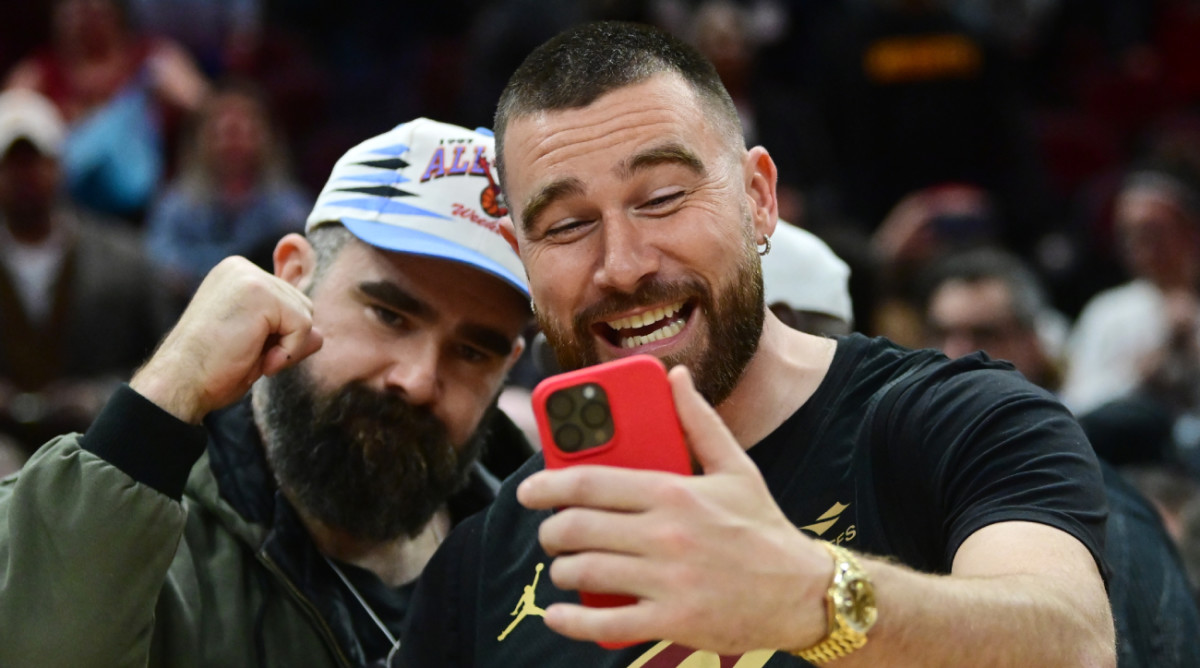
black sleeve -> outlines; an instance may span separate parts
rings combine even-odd
[[[177,500],[181,499],[186,480],[192,467],[203,453],[207,443],[207,433],[203,427],[188,424],[178,419],[132,389],[124,383],[112,396],[80,441],[80,447],[93,453],[117,467],[135,480]]]
[[[465,520],[453,529],[420,576],[403,630],[400,665],[406,668],[450,668],[474,665],[474,645],[479,575],[482,567],[480,560],[484,513],[478,513]]]
[[[1004,521],[1031,521],[1058,528],[1080,540],[1093,555],[1103,574],[1107,575],[1103,553],[1107,505],[1098,462],[1079,424],[1057,399],[1011,370],[979,366],[979,359],[966,358],[947,365],[941,373],[920,379],[908,387],[888,415],[889,426],[900,437],[889,439],[890,463],[902,488],[897,497],[909,506],[908,516],[918,516],[926,539],[943,546],[941,570],[948,572],[958,548],[967,537],[987,525]]]

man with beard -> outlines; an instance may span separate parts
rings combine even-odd
[[[1102,577],[1104,498],[1098,467],[1082,432],[1062,405],[1003,365],[976,358],[953,362],[933,351],[915,352],[857,334],[831,340],[790,330],[764,307],[757,249],[767,254],[777,220],[774,163],[763,147],[745,148],[734,108],[711,66],[688,46],[646,26],[598,22],[569,30],[536,49],[513,75],[499,103],[495,124],[502,185],[512,210],[509,228],[529,276],[538,319],[564,367],[573,368],[643,352],[667,362],[678,416],[698,466],[696,476],[585,466],[542,472],[540,457],[507,480],[492,507],[456,528],[427,568],[417,591],[403,655],[408,666],[786,666],[833,661],[846,666],[1113,666],[1113,628]],[[637,603],[608,609],[579,606],[577,590],[632,595]],[[637,644],[613,651],[597,644]]]
[[[452,525],[490,502],[496,481],[475,465],[481,448],[522,446],[518,430],[494,408],[503,379],[525,346],[520,334],[529,321],[528,290],[519,259],[499,233],[490,134],[419,118],[352,148],[336,165],[308,220],[307,236],[287,235],[275,247],[273,276],[236,257],[216,266],[150,360],[115,394],[85,435],[65,435],[45,445],[19,475],[0,483],[0,666],[393,666],[414,580]]]

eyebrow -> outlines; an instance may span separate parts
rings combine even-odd
[[[502,357],[506,356],[513,351],[513,341],[498,330],[486,326],[474,324],[463,324],[458,329],[459,335],[478,347]]]
[[[359,283],[359,290],[364,294],[397,310],[405,312],[424,319],[433,319],[436,315],[434,309],[427,303],[418,299],[394,283],[387,281],[370,281]]]
[[[358,287],[362,293],[392,308],[425,320],[436,320],[438,314],[431,305],[415,297],[393,282],[385,281],[361,282]],[[506,356],[512,351],[513,341],[502,332],[494,328],[474,323],[465,323],[458,326],[456,333],[474,345],[500,356]]]
[[[579,195],[586,191],[583,182],[573,176],[554,181],[534,193],[526,202],[523,208],[524,212],[521,218],[521,225],[523,230],[528,231],[532,221],[536,220],[541,213],[555,202],[570,196]]]
[[[681,165],[699,176],[704,176],[707,172],[703,163],[695,153],[676,143],[668,143],[641,152],[622,162],[616,170],[620,178],[628,179],[638,172],[662,164],[676,164]],[[533,194],[526,202],[523,208],[524,212],[520,222],[522,229],[528,231],[532,222],[547,208],[559,200],[585,192],[585,186],[582,180],[574,177],[569,177],[554,181]]]
[[[629,178],[639,171],[662,164],[675,164],[680,165],[697,175],[703,176],[707,173],[704,164],[696,154],[678,143],[668,143],[663,145],[651,148],[634,155],[621,163],[617,170],[621,178]]]

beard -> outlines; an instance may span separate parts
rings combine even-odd
[[[707,341],[698,343],[661,359],[668,368],[681,364],[691,371],[697,389],[711,405],[717,406],[732,393],[757,349],[763,327],[764,309],[761,267],[752,236],[748,236],[735,268],[730,286],[717,295],[708,285],[696,279],[673,281],[652,280],[640,284],[633,293],[613,293],[575,315],[569,327],[562,327],[535,309],[535,316],[555,354],[559,365],[565,370],[573,370],[600,363],[592,323],[610,319],[635,308],[678,301],[696,301],[690,318],[700,311],[705,314],[708,327]]]
[[[263,415],[267,443],[266,456],[280,486],[303,512],[327,525],[361,539],[383,543],[401,536],[416,537],[450,496],[464,487],[483,445],[494,404],[481,420],[480,426],[462,447],[454,447],[444,424],[427,409],[411,405],[398,395],[374,391],[361,383],[351,383],[332,393],[320,393],[301,363],[263,380],[266,392]]]

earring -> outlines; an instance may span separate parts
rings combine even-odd
[[[768,235],[764,235],[763,240],[763,245],[761,248],[757,248],[757,251],[760,256],[765,256],[770,252],[771,248],[771,244],[770,239]]]

